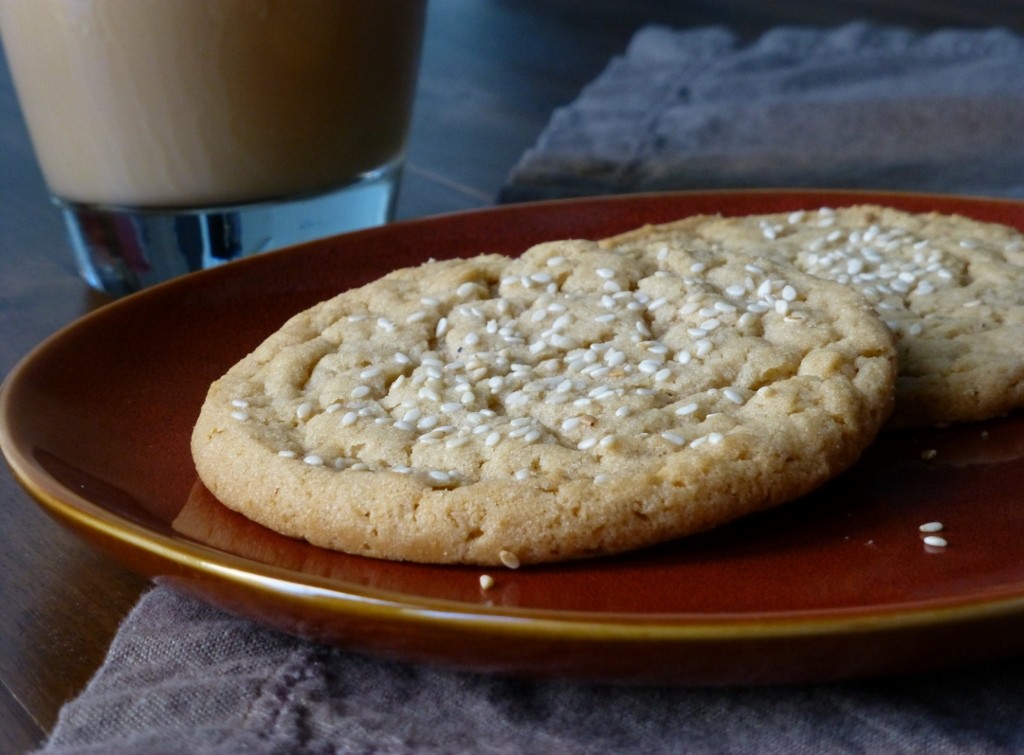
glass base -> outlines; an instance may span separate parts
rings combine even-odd
[[[337,234],[382,224],[392,219],[401,167],[394,165],[370,174],[357,182],[328,193],[284,201],[211,208],[153,210],[134,208],[93,206],[55,200],[62,211],[81,274],[91,287],[117,297],[187,273],[216,266],[228,261]]]

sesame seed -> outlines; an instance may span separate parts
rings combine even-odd
[[[744,403],[744,398],[738,391],[730,387],[728,387],[723,390],[723,394],[727,399],[736,404],[739,405]]]
[[[323,458],[317,455],[310,454],[304,457],[303,461],[308,465],[313,466],[322,466],[324,462]]]
[[[292,459],[297,457],[297,455],[294,451],[290,450],[281,450],[277,453],[279,457]]]
[[[249,419],[249,413],[242,411],[234,411],[230,413],[230,417],[237,421],[244,422]]]
[[[484,442],[487,447],[494,447],[500,442],[501,438],[499,431],[491,431],[487,436]]]
[[[499,553],[499,559],[503,565],[510,569],[516,569],[520,567],[521,563],[519,558],[513,553],[507,550],[501,550]]]
[[[428,388],[423,388],[418,391],[418,395],[419,398],[435,402],[440,402],[441,398],[439,394],[435,390]]]
[[[490,575],[486,574],[482,574],[479,578],[479,582],[481,589],[485,590],[490,590],[495,585],[495,580]]]
[[[578,450],[588,450],[593,447],[597,445],[598,439],[592,436],[582,439],[577,445]]]
[[[935,533],[943,530],[944,526],[941,522],[933,521],[920,525],[919,531],[923,533]]]
[[[943,548],[948,545],[948,541],[943,537],[936,535],[929,535],[924,537],[922,541],[925,545],[939,548]]]
[[[366,385],[360,385],[352,390],[351,394],[352,398],[358,399],[363,398],[367,396],[371,393],[371,388]]]
[[[611,367],[616,367],[625,363],[626,359],[626,354],[620,350],[610,349],[605,355],[604,362]]]
[[[615,271],[610,268],[599,268],[595,270],[595,274],[599,277],[603,279],[608,280],[615,276]]]
[[[661,433],[662,438],[677,446],[681,446],[686,444],[686,439],[677,433],[666,431]]]
[[[245,409],[249,407],[249,401],[242,399],[234,399],[230,402],[232,406],[238,409]]]

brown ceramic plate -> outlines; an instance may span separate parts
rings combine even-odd
[[[805,499],[714,532],[627,556],[513,571],[494,570],[495,588],[480,590],[480,569],[399,564],[333,553],[277,535],[226,510],[197,482],[189,452],[189,434],[208,385],[294,312],[394,268],[426,259],[497,251],[516,254],[534,242],[565,237],[599,237],[697,212],[748,213],[877,201],[916,211],[939,210],[1024,227],[1024,202],[900,194],[753,191],[651,195],[523,205],[401,223],[238,262],[137,294],[89,315],[42,344],[6,379],[0,406],[0,442],[15,476],[48,512],[137,571],[233,611],[294,633],[392,657],[503,673],[706,684],[815,681],[929,669],[1018,654],[1024,643],[1024,414],[956,429],[884,436],[852,471]],[[949,546],[933,553],[923,544],[919,524],[943,521]]]

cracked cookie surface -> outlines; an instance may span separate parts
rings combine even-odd
[[[436,262],[397,271],[298,314],[212,386],[193,432],[193,453],[201,479],[224,504],[279,532],[330,548],[375,557],[426,562],[519,565],[622,552],[698,532],[804,494],[855,462],[891,413],[895,374],[893,336],[860,296],[846,287],[742,255],[689,251],[664,243],[612,250],[582,240],[537,245],[516,259],[493,255]]]
[[[736,217],[694,216],[671,223],[640,228],[603,241],[606,247],[644,245],[660,241],[695,249],[749,254],[794,265],[803,271],[854,287],[866,297],[897,336],[900,361],[896,408],[891,428],[937,426],[998,416],[1024,405],[1024,235],[1010,227],[947,214],[907,212],[874,204],[841,208]]]

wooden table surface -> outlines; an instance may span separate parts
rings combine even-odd
[[[598,75],[610,57],[621,52],[636,29],[653,21],[681,27],[726,23],[747,39],[776,24],[797,23],[830,26],[855,19],[902,24],[925,30],[948,26],[1005,26],[1024,33],[1024,13],[1018,0],[874,0],[821,2],[817,0],[690,0],[432,0],[407,168],[399,205],[399,217],[412,217],[489,206],[517,157],[534,142],[555,108],[572,100],[583,85]],[[0,473],[0,753],[23,752],[40,744],[55,722],[60,706],[80,690],[99,666],[116,629],[148,584],[84,545],[48,518],[5,470]],[[39,341],[76,318],[107,302],[78,279],[57,211],[50,204],[29,143],[5,65],[0,62],[0,377]]]

